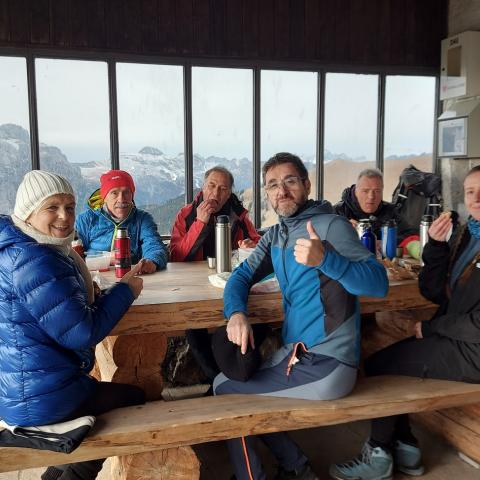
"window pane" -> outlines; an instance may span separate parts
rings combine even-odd
[[[184,205],[185,185],[184,136],[183,91],[183,68],[178,66],[119,63],[117,67],[117,92],[120,162],[120,167],[132,174],[136,185],[135,201],[137,206],[151,213],[158,225],[160,234],[169,235],[177,212]]]
[[[434,127],[435,101],[435,77],[401,76],[388,76],[386,80],[384,163],[384,175],[385,183],[384,198],[390,200],[394,189],[398,182],[401,171],[411,164],[424,171],[432,171],[433,165],[432,155]]]
[[[317,120],[317,74],[313,72],[299,72],[265,70],[261,71],[261,154],[262,164],[266,162],[270,157],[279,152],[288,152],[298,155],[306,164],[312,184],[311,198],[316,197],[315,181],[316,136]],[[277,223],[277,216],[263,196],[262,205],[262,228]]]
[[[223,165],[233,174],[235,182],[234,189],[246,208],[251,210],[252,200],[253,171],[252,164],[253,136],[253,75],[251,70],[245,69],[194,67],[192,71],[192,112],[194,189],[200,189],[202,185],[205,171],[216,165]]]
[[[89,195],[98,188],[100,175],[111,168],[109,136],[109,104],[107,70],[107,64],[103,62],[68,60],[39,59],[35,60],[36,72],[40,150],[40,168],[65,176],[72,184],[77,196],[77,214],[85,209],[85,203]]]
[[[326,78],[325,105],[325,126],[324,175],[324,198],[334,204],[341,200],[343,190],[356,182],[357,177],[361,170],[375,167],[377,128],[378,75],[369,75],[334,73],[327,73]]]
[[[0,213],[11,214],[15,203],[16,191],[25,173],[31,169],[31,160],[29,130],[28,96],[26,64],[25,58],[11,57],[0,57],[0,185]]]

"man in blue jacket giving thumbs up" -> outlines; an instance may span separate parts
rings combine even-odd
[[[329,202],[308,200],[311,185],[306,168],[300,158],[289,153],[277,153],[264,164],[262,173],[264,188],[269,201],[279,217],[279,223],[271,227],[261,239],[254,251],[233,273],[226,286],[224,296],[224,316],[228,320],[227,331],[228,340],[237,346],[244,355],[255,349],[253,333],[248,319],[247,304],[250,287],[274,271],[283,295],[284,318],[282,332],[283,346],[270,358],[245,382],[229,379],[223,373],[216,377],[213,388],[216,395],[241,393],[320,400],[339,398],[348,394],[355,385],[360,354],[360,316],[357,296],[364,295],[381,297],[387,294],[388,282],[385,270],[372,254],[364,248],[350,224],[345,218],[335,215]],[[284,433],[273,433],[261,437],[279,461],[279,472],[276,478],[311,480],[317,479],[301,449]],[[266,478],[259,458],[253,446],[254,437],[228,440],[237,480],[258,480]]]

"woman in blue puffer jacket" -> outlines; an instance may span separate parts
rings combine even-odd
[[[9,425],[28,426],[52,424],[86,415],[98,415],[114,408],[144,403],[144,392],[137,386],[98,382],[88,374],[94,363],[93,347],[105,337],[122,317],[142,289],[142,280],[135,276],[141,265],[136,267],[102,297],[95,299],[91,277],[82,259],[70,247],[74,232],[75,210],[75,197],[71,186],[63,177],[39,170],[27,173],[19,187],[13,216],[0,215],[0,419]],[[42,479],[94,479],[101,468],[103,459],[50,468],[42,475]]]

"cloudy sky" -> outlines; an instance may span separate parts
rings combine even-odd
[[[61,148],[71,161],[109,161],[109,128],[107,66],[104,62],[53,60],[36,60],[37,90],[40,141]],[[133,153],[147,145],[157,147],[171,157],[183,151],[183,83],[181,66],[117,64],[118,105],[120,152]],[[252,157],[252,71],[247,69],[197,68],[192,70],[192,92],[194,151],[202,156],[215,155],[230,158]],[[311,72],[292,72],[262,71],[261,106],[262,160],[279,150],[292,151],[304,157],[315,155],[317,75]],[[376,117],[378,80],[375,75],[332,74],[326,78],[325,147],[332,152],[346,154],[351,157],[373,159],[375,154]],[[406,155],[432,151],[435,79],[431,77],[387,77],[385,140],[385,155]],[[0,56],[0,123],[16,123],[28,129],[28,114],[25,60]]]

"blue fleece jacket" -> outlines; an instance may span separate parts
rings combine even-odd
[[[248,315],[247,304],[249,290],[252,285],[271,273],[275,272],[283,295],[284,319],[282,334],[284,343],[302,342],[313,352],[331,356],[348,365],[357,366],[359,359],[360,336],[358,295],[383,297],[388,293],[388,279],[384,268],[369,251],[365,249],[351,225],[345,218],[335,215],[330,204],[324,201],[318,202],[309,200],[295,217],[280,217],[280,222],[270,228],[262,238],[251,256],[234,271],[226,286],[224,294],[224,314],[227,319],[235,312],[242,312]],[[310,267],[297,263],[294,256],[294,248],[297,238],[309,238],[306,226],[308,220],[312,220],[312,225],[324,243],[325,254],[320,266]]]
[[[114,236],[118,227],[126,227],[130,238],[132,263],[136,263],[143,258],[153,261],[157,266],[157,270],[165,269],[168,259],[168,255],[166,247],[162,241],[152,216],[147,212],[134,207],[126,219],[117,224],[100,205],[93,209],[90,205],[88,210],[79,215],[76,220],[75,227],[83,243],[85,250],[112,251]]]

